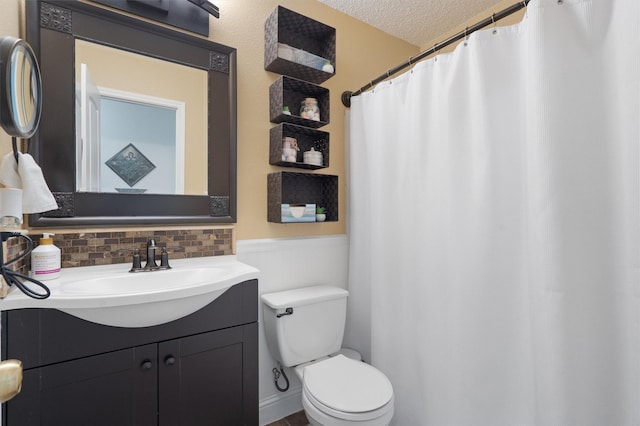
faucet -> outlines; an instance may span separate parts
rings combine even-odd
[[[158,269],[158,265],[156,263],[155,255],[157,247],[155,239],[152,238],[147,241],[147,258],[146,263],[143,269],[147,271],[150,270]]]
[[[168,253],[165,247],[162,247],[161,252],[161,264],[158,266],[156,262],[156,250],[158,247],[154,238],[150,238],[147,243],[147,256],[146,263],[144,267],[141,266],[141,260],[140,249],[135,249],[133,257],[133,265],[129,272],[146,272],[171,269],[169,262]]]

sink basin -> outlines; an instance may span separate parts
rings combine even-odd
[[[258,278],[259,270],[237,261],[235,256],[216,256],[188,259],[178,259],[171,261],[172,269],[149,272],[128,273],[130,265],[124,264],[71,268],[63,269],[61,278],[43,282],[51,289],[51,295],[48,299],[38,300],[28,297],[15,288],[11,288],[9,295],[0,302],[0,310],[31,308],[54,308],[83,319],[101,324],[122,327],[143,327],[161,324],[175,320],[190,314],[210,303],[234,285],[250,279]]]
[[[124,276],[122,271],[92,278],[84,278],[68,279],[60,289],[62,294],[75,295],[73,294],[86,295],[98,293],[102,295],[110,295],[124,297],[131,294],[154,292],[171,291],[177,287],[186,285],[191,286],[206,285],[219,280],[225,273],[224,268],[208,267],[185,267],[185,268],[148,272],[131,273]]]

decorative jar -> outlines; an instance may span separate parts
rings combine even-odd
[[[282,161],[291,162],[297,162],[297,153],[299,149],[296,138],[291,137],[283,137],[282,157]]]
[[[303,118],[316,121],[320,121],[320,111],[318,105],[317,98],[306,98],[301,102],[300,117]]]

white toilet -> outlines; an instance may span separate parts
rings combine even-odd
[[[384,426],[390,423],[394,409],[394,398],[392,385],[384,374],[372,366],[360,361],[357,352],[350,350],[341,350],[345,324],[348,292],[340,288],[328,286],[314,286],[262,295],[265,328],[268,345],[273,356],[285,367],[293,367],[303,385],[302,402],[308,420],[315,426]]]

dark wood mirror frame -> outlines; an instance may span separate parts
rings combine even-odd
[[[169,29],[75,0],[26,1],[27,39],[37,56],[42,73],[43,105],[40,127],[30,143],[30,151],[40,165],[60,208],[54,211],[30,216],[29,224],[36,227],[208,223],[232,223],[236,221],[237,203],[236,197],[237,185],[237,114],[236,49]],[[75,137],[75,41],[78,38],[206,70],[208,74],[208,196],[184,195],[93,193],[76,192]]]

